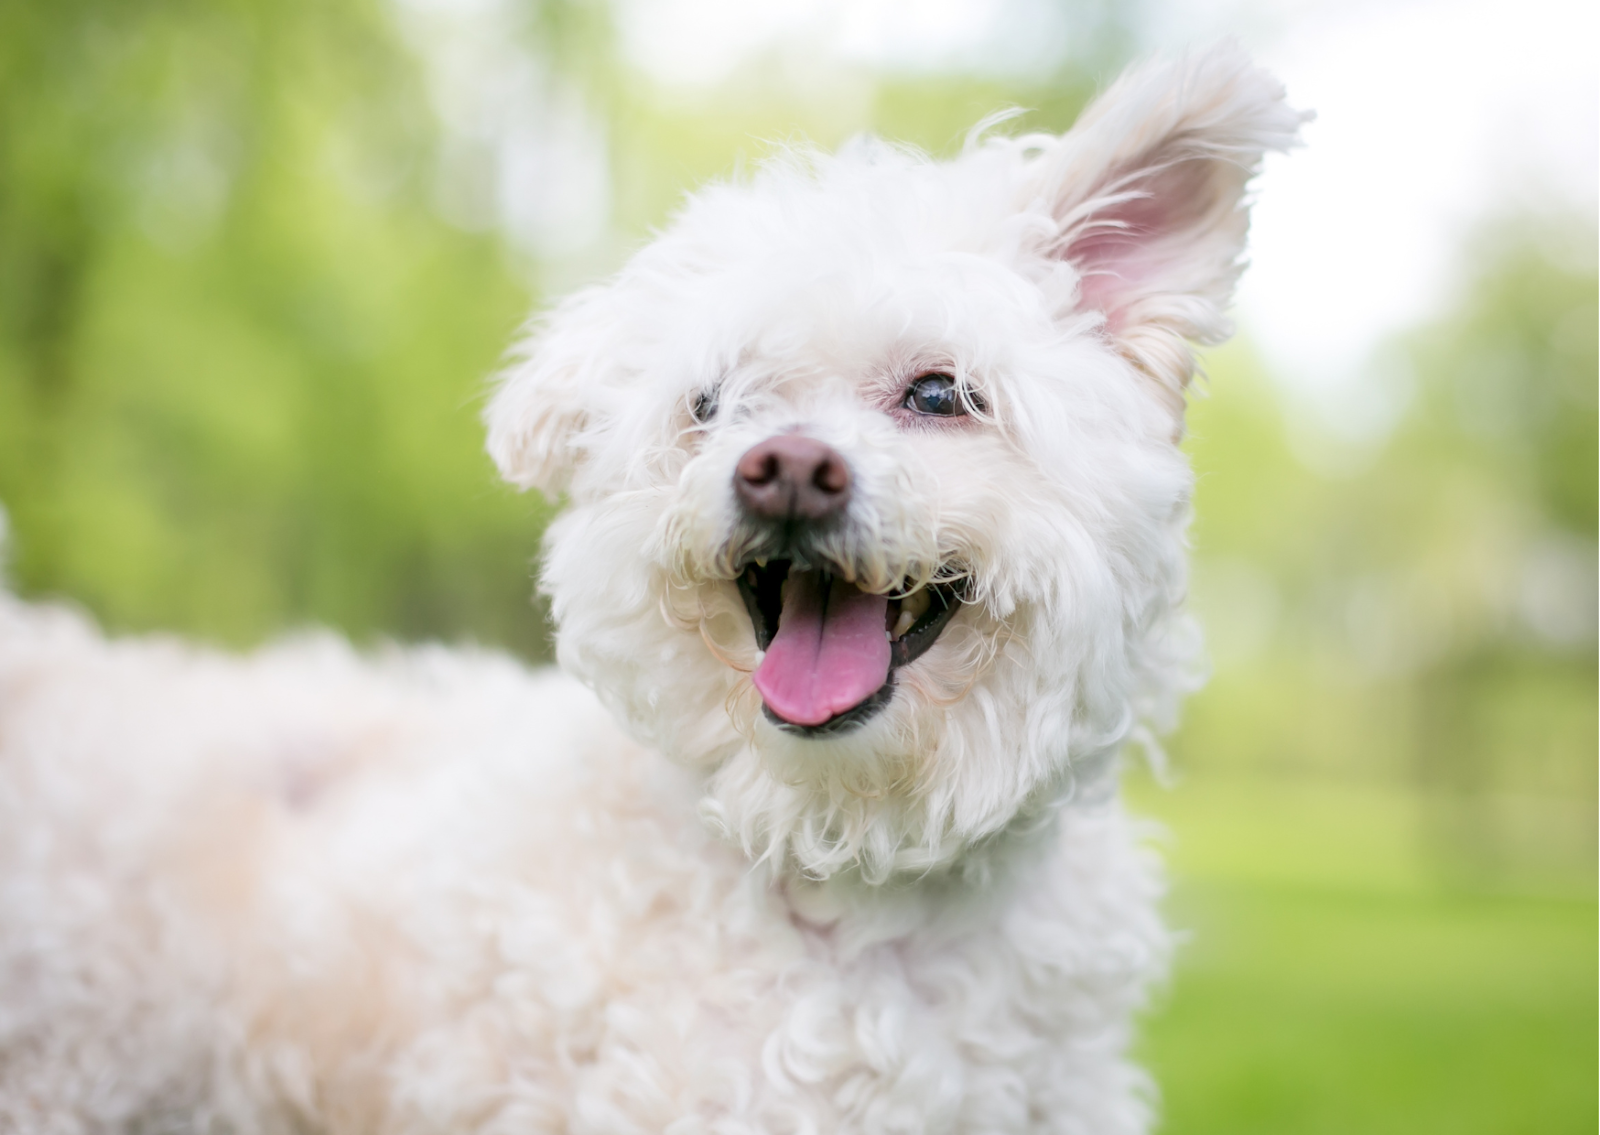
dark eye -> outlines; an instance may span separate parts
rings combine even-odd
[[[935,373],[921,376],[912,383],[907,392],[903,405],[921,414],[939,416],[957,416],[965,414],[968,410],[959,396],[955,379],[947,374]]]
[[[715,417],[718,407],[718,391],[715,387],[700,392],[693,404],[691,410],[692,417],[696,423],[705,424]]]

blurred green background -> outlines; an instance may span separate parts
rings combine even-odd
[[[687,187],[758,161],[767,140],[802,136],[828,146],[864,128],[948,154],[983,114],[1013,104],[1032,108],[1029,127],[1064,128],[1095,87],[1145,46],[1156,4],[1076,6],[1066,47],[1008,66],[907,67],[857,58],[800,68],[805,46],[752,51],[708,81],[675,85],[638,60],[672,30],[644,4],[539,0],[60,0],[0,4],[0,498],[9,514],[8,579],[24,596],[69,598],[118,632],[162,628],[241,648],[303,623],[333,624],[357,638],[474,640],[549,657],[530,572],[549,504],[499,487],[479,445],[483,383],[527,312],[554,293],[606,272],[668,215]],[[1387,340],[1369,363],[1398,389],[1392,420],[1355,438],[1323,421],[1244,336],[1210,356],[1188,443],[1199,473],[1193,598],[1212,645],[1215,672],[1168,744],[1166,777],[1131,776],[1136,804],[1166,822],[1174,921],[1190,935],[1143,1040],[1171,1132],[1589,1133],[1596,1129],[1596,280],[1593,212],[1492,209],[1460,233],[1455,290],[1434,316]]]

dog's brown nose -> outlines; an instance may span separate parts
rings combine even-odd
[[[753,515],[768,519],[820,521],[841,511],[849,500],[851,476],[845,461],[834,449],[819,441],[796,434],[781,434],[769,438],[748,450],[738,462],[734,476],[735,491],[746,510]]]

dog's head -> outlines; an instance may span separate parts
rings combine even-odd
[[[947,164],[871,141],[832,156],[787,154],[746,183],[707,188],[610,283],[576,295],[553,313],[503,379],[488,413],[490,451],[509,480],[571,500],[550,531],[544,580],[559,628],[559,657],[650,743],[709,772],[707,811],[748,848],[819,876],[854,867],[870,880],[948,864],[975,842],[1032,817],[1099,776],[1142,718],[1159,717],[1183,683],[1193,655],[1178,619],[1190,474],[1177,446],[1193,341],[1220,341],[1247,225],[1243,195],[1264,151],[1289,147],[1304,116],[1286,107],[1279,85],[1230,48],[1128,73],[1064,135],[980,140]]]

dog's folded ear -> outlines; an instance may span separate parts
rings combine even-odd
[[[588,420],[600,380],[600,350],[606,341],[604,289],[595,288],[577,293],[562,304],[516,348],[511,362],[496,378],[496,388],[484,414],[487,431],[487,449],[503,478],[522,489],[535,488],[553,499],[567,488],[580,455],[576,444]]]
[[[1128,71],[1086,110],[1072,130],[1045,148],[1026,183],[1027,203],[1049,210],[1057,224],[1048,253],[1069,261],[1080,273],[1078,307],[1100,311],[1119,349],[1179,401],[1195,367],[1189,342],[1221,342],[1231,330],[1225,314],[1241,265],[1248,220],[1246,190],[1266,151],[1283,151],[1296,143],[1299,127],[1312,116],[1287,107],[1281,83],[1253,64],[1238,45],[1224,43],[1198,55],[1153,61]]]

